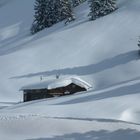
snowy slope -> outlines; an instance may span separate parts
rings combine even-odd
[[[18,91],[22,86],[36,82],[38,82],[40,75],[46,76],[45,79],[51,79],[47,76],[53,76],[57,73],[64,75],[76,75],[80,76],[98,89],[104,87],[124,81],[133,79],[139,77],[139,62],[137,54],[137,38],[139,35],[139,24],[140,20],[139,15],[139,1],[136,0],[132,1],[119,1],[119,9],[112,14],[89,23],[87,16],[89,9],[86,3],[76,9],[77,17],[76,21],[64,27],[64,23],[58,24],[47,30],[41,32],[34,36],[29,36],[29,31],[33,18],[33,8],[34,0],[30,0],[27,5],[27,0],[22,1],[14,0],[0,9],[0,20],[2,21],[0,25],[0,56],[0,63],[1,67],[0,76],[0,88],[1,100],[14,100],[18,101],[22,98]]]
[[[33,19],[33,10],[34,0],[13,0],[0,7],[0,60],[0,106],[4,109],[0,109],[0,135],[3,140],[44,140],[48,139],[59,140],[67,139],[84,140],[107,140],[111,139],[116,140],[139,140],[140,136],[140,105],[139,101],[140,95],[140,74],[139,70],[140,66],[140,62],[137,49],[137,39],[140,34],[139,27],[140,19],[139,15],[140,11],[140,1],[136,0],[118,0],[119,9],[107,16],[101,18],[95,21],[89,21],[87,16],[89,9],[87,3],[85,3],[75,9],[77,20],[66,26],[62,22],[33,36],[28,33]],[[22,101],[22,92],[18,90],[25,85],[35,83],[40,81],[40,76],[43,76],[44,81],[54,78],[56,74],[67,76],[78,76],[91,84],[95,89],[90,91],[64,97],[51,99],[47,99],[25,103],[19,103],[6,108],[3,108],[7,102],[18,101]]]
[[[0,126],[0,130],[1,139],[8,140],[96,140],[94,139],[103,140],[133,140],[139,140],[140,134],[140,127],[137,125],[117,121],[109,120],[87,120],[67,119],[60,118],[58,119],[52,118],[48,118],[41,116],[19,116],[21,117],[5,118],[0,118],[4,120],[3,121]]]
[[[16,105],[6,108],[5,109],[0,111],[0,113],[5,114],[10,113],[15,114],[19,113],[20,114],[42,114],[48,117],[60,117],[85,118],[83,119],[91,118],[110,119],[127,121],[129,122],[140,123],[140,115],[139,100],[140,96],[139,91],[139,84],[140,80],[134,80],[136,81],[131,81],[126,83],[115,86],[114,86],[100,90],[85,92],[82,93],[84,94],[78,93],[75,95],[71,95],[64,97],[56,97],[58,98],[40,100],[24,103],[20,103]]]

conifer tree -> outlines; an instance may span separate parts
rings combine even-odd
[[[59,11],[58,9],[60,8],[59,3],[58,5],[59,0],[47,0],[46,13],[45,17],[46,19],[46,23],[47,27],[50,27],[51,26],[59,21],[59,13],[58,15]]]
[[[94,20],[102,16],[104,16],[114,11],[114,9],[115,11],[117,7],[116,2],[116,0],[89,0],[90,7],[90,11],[89,16],[90,16],[90,20]]]
[[[73,12],[72,6],[72,2],[71,4],[70,0],[37,0],[35,1],[35,5],[34,9],[35,9],[34,21],[31,28],[31,33],[34,34],[37,32],[38,32],[44,29],[45,28],[49,27],[56,23],[58,23],[58,22],[63,20],[66,19],[66,23],[67,23],[75,19]]]
[[[33,34],[45,28],[46,24],[45,26],[45,22],[46,18],[45,20],[46,8],[46,4],[47,4],[46,0],[36,0],[35,2],[35,6],[34,7],[35,13],[34,18],[35,18],[32,25],[31,29],[31,33]]]
[[[72,0],[72,4],[74,7],[78,6],[81,2],[81,0]]]
[[[90,15],[90,20],[94,20],[99,17],[101,16],[102,6],[103,8],[103,2],[102,4],[101,0],[89,0],[89,5],[90,3],[89,7],[90,5],[90,10],[89,17]]]
[[[75,17],[73,13],[72,4],[69,0],[61,0],[61,19],[66,19],[65,25],[66,24],[76,19],[75,18]]]
[[[52,3],[53,7],[52,5],[53,14],[53,18],[54,18],[56,23],[63,20],[62,17],[61,13],[62,9],[61,11],[62,7],[61,0],[52,0]]]
[[[106,15],[112,12],[117,9],[117,7],[116,0],[104,0],[104,4],[103,2],[104,8],[104,15]]]
[[[88,0],[70,0],[72,3],[73,7],[75,7]]]

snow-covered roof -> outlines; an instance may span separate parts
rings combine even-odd
[[[66,78],[62,78],[56,79],[45,81],[38,83],[33,84],[22,87],[21,90],[34,89],[45,89],[45,88],[49,89],[53,89],[61,87],[64,87],[72,83],[73,83],[81,87],[83,87],[87,89],[87,90],[92,87],[91,85],[80,78],[78,77],[68,77]]]

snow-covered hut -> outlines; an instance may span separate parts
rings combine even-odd
[[[22,87],[21,89],[23,92],[23,100],[24,102],[34,100],[46,98],[50,98],[56,96],[61,96],[66,95],[73,94],[77,92],[85,91],[89,90],[92,86],[83,80],[78,77],[68,77],[66,78],[62,78],[51,80],[45,81],[38,83]]]

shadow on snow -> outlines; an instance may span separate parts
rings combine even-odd
[[[28,140],[139,140],[140,136],[140,132],[136,130],[132,129],[118,129],[118,130],[111,132],[106,130],[94,131],[87,132],[83,133],[77,133],[67,134],[60,136],[55,136],[52,138],[43,138],[27,139]]]
[[[120,87],[117,87],[117,88],[105,91],[104,90],[98,93],[98,92],[97,90],[97,94],[95,90],[95,94],[86,95],[85,93],[85,96],[81,97],[79,97],[76,99],[71,99],[71,100],[59,103],[59,105],[62,104],[60,105],[67,104],[71,104],[83,102],[87,102],[99,100],[110,98],[122,96],[133,94],[139,94],[140,92],[140,82],[138,83],[136,83],[132,85],[128,85]],[[94,91],[90,91],[93,93],[94,93]],[[86,99],[85,97],[86,96]]]
[[[104,71],[105,70],[110,69],[117,66],[129,63],[130,62],[139,60],[139,57],[138,52],[139,51],[135,50],[133,51],[132,51],[125,53],[120,54],[112,58],[106,59],[96,64],[86,65],[88,66],[82,66],[71,68],[58,69],[58,70],[47,71],[35,73],[32,73],[24,75],[12,77],[10,78],[28,78],[36,76],[41,76],[39,75],[45,76],[49,76],[58,74],[58,73],[62,75],[88,75]]]

